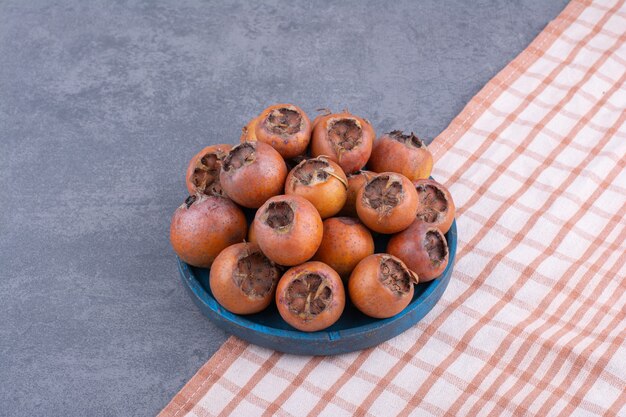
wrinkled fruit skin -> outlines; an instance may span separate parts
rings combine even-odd
[[[372,230],[380,233],[389,234],[400,232],[408,227],[415,219],[417,211],[417,193],[413,185],[407,178],[400,174],[391,172],[387,172],[378,174],[370,179],[359,190],[357,194],[356,207],[358,216],[365,225]],[[383,203],[377,207],[373,206],[372,200],[368,197],[370,190],[374,189],[374,184],[384,184],[383,191]],[[393,195],[388,194],[395,190],[396,191],[397,205],[392,207],[387,203]]]
[[[323,155],[338,163],[347,175],[358,171],[364,167],[370,157],[375,136],[374,130],[369,122],[357,116],[346,112],[321,116],[316,123],[311,140],[311,154],[315,157]],[[356,139],[358,143],[351,145],[345,145],[343,149],[341,143],[346,138]]]
[[[347,196],[347,186],[348,182],[346,176],[341,168],[333,161],[322,158],[317,158],[301,161],[288,175],[285,184],[285,194],[290,195],[298,195],[305,198],[314,205],[323,219],[330,217],[338,213],[345,204]],[[302,173],[307,166],[313,169],[312,165],[325,164],[326,166],[320,166],[321,172],[325,174],[326,178],[322,179],[315,175],[310,184],[304,183]]]
[[[206,147],[196,154],[189,162],[186,173],[186,186],[190,195],[194,195],[198,192],[209,195],[222,195],[223,193],[219,179],[219,174],[221,167],[221,162],[233,146],[226,144],[219,144]],[[203,187],[198,188],[195,183],[194,179],[196,171],[208,172],[207,168],[202,161],[206,156],[212,160],[215,159],[215,171],[210,173],[214,175],[214,183],[207,185],[206,189]]]
[[[420,221],[436,227],[444,234],[448,232],[454,220],[455,214],[455,205],[451,195],[447,188],[434,180],[430,179],[425,179],[412,182],[418,194],[418,202],[417,219]]]
[[[346,281],[355,267],[361,260],[374,253],[374,241],[370,232],[358,219],[347,217],[335,217],[324,220],[324,228],[322,242],[318,250],[313,259],[325,263],[335,270]]]
[[[268,198],[282,193],[287,173],[287,167],[281,156],[270,146],[262,142],[245,142],[233,147],[224,160],[220,173],[220,180],[223,190],[232,200],[241,205],[250,208],[259,208]],[[233,161],[237,161],[245,149],[246,160],[243,165],[237,168],[233,165]]]
[[[246,243],[237,243],[226,248],[219,254],[211,266],[209,283],[213,295],[220,305],[229,311],[236,314],[253,314],[264,310],[274,298],[276,285],[281,274],[279,268],[264,256],[257,245]]]
[[[356,266],[349,279],[348,287],[349,297],[357,309],[368,316],[376,318],[388,318],[400,313],[412,300],[414,292],[413,284],[417,282],[416,278],[402,261],[388,254],[374,254],[365,258]],[[387,273],[389,264],[397,266],[395,275],[401,277],[400,284],[394,286],[393,283],[385,286],[386,279],[393,281],[393,274]],[[386,276],[381,272],[385,271]]]
[[[265,109],[256,120],[254,128],[256,139],[275,148],[281,156],[286,159],[293,158],[304,153],[308,147],[311,137],[312,126],[308,117],[300,107],[290,104],[276,104]],[[293,127],[290,128],[285,126],[290,120],[295,120]]]
[[[250,120],[246,126],[242,128],[242,133],[240,137],[240,142],[246,142],[257,141],[256,132],[256,127],[258,120],[258,118],[253,118],[255,119]]]
[[[374,172],[385,172],[389,171],[399,173],[405,176],[412,181],[429,178],[433,165],[433,159],[432,155],[424,143],[414,135],[404,135],[399,131],[395,131],[384,135],[375,142],[368,165]]]
[[[247,230],[247,225],[244,213],[228,198],[213,196],[196,195],[187,199],[186,203],[182,205],[176,210],[172,218],[170,230],[170,240],[175,253],[185,262],[194,266],[208,268],[223,249],[235,243],[241,242],[245,238]],[[196,199],[190,204],[186,204],[193,199]]]
[[[444,271],[448,263],[449,257],[449,251],[445,237],[438,228],[429,225],[421,222],[415,221],[409,228],[393,236],[390,240],[387,247],[387,252],[399,258],[413,271],[420,277],[420,282],[425,282],[430,281],[440,276]]]
[[[264,254],[271,260],[280,265],[293,266],[309,260],[316,252],[322,240],[323,228],[322,220],[318,212],[312,204],[302,197],[293,195],[281,195],[270,198],[257,212],[254,218],[256,239]],[[291,213],[288,221],[277,217],[272,210],[277,208],[284,209]]]
[[[358,217],[356,209],[356,200],[359,189],[366,183],[368,179],[372,178],[372,177],[377,174],[371,171],[362,170],[347,177],[348,181],[348,186],[346,202],[341,210],[338,214],[339,216]]]
[[[279,281],[276,292],[276,302],[280,316],[289,324],[300,331],[310,332],[322,330],[332,325],[340,318],[345,306],[345,290],[340,277],[333,269],[323,263],[312,261],[294,267],[288,270]],[[312,309],[319,301],[323,301],[317,305],[318,310],[311,314]],[[310,297],[307,310],[307,293]],[[314,285],[321,281],[320,286]],[[314,284],[308,287],[304,284]]]

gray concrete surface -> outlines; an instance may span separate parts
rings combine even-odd
[[[280,101],[295,102],[311,113],[318,107],[345,108],[370,119],[378,131],[409,128],[431,141],[494,74],[516,56],[564,6],[565,0],[381,2],[204,2],[200,1],[126,2],[0,0],[0,416],[115,416],[156,414],[221,344],[227,337],[197,311],[180,284],[168,236],[169,216],[185,196],[183,173],[188,159],[204,144],[236,141],[242,125],[265,106]]]

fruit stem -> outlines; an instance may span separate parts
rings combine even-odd
[[[327,174],[328,174],[337,179],[343,184],[346,190],[348,189],[348,185],[347,181],[346,181],[342,178],[333,172],[327,171],[326,170]]]
[[[328,108],[319,108],[315,110],[319,113],[321,113],[325,116],[330,114],[333,112]]]
[[[191,205],[197,200],[197,196],[195,195],[191,195],[186,198],[184,203],[186,206],[186,208],[190,208]]]

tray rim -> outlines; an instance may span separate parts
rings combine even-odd
[[[262,337],[269,337],[287,340],[294,340],[316,344],[332,342],[347,338],[353,338],[374,332],[379,332],[394,324],[404,324],[407,319],[411,323],[395,335],[400,334],[420,321],[434,306],[445,291],[453,270],[457,247],[456,218],[446,236],[449,249],[449,263],[441,277],[428,283],[428,287],[400,313],[390,318],[377,320],[359,326],[338,330],[329,331],[325,330],[307,333],[296,330],[276,328],[249,320],[244,316],[235,314],[225,310],[203,286],[196,277],[190,266],[177,258],[179,273],[194,302],[207,317],[219,327],[230,333],[242,338],[251,343],[276,349],[246,336],[246,332],[252,332]],[[277,349],[290,353],[300,353],[291,351],[286,344],[285,350]],[[417,309],[427,307],[427,311],[415,313]],[[381,343],[391,337],[387,337],[383,340],[377,341],[370,346]],[[357,346],[354,351],[366,348]],[[345,349],[337,353],[347,352]]]

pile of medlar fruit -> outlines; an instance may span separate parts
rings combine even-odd
[[[186,185],[190,195],[173,215],[170,232],[172,248],[184,262],[197,267],[210,268],[210,289],[216,300],[228,311],[238,314],[256,314],[275,302],[280,315],[290,326],[305,332],[319,331],[330,326],[340,318],[348,299],[362,313],[375,318],[388,318],[400,313],[412,301],[415,284],[432,280],[441,275],[448,264],[449,252],[445,235],[454,220],[455,206],[450,194],[444,186],[429,178],[434,160],[425,144],[415,135],[396,130],[377,138],[370,121],[347,112],[333,113],[327,110],[311,121],[300,107],[290,104],[277,104],[267,108],[243,128],[239,145],[221,144],[206,147],[194,156],[187,167]],[[385,253],[375,253],[374,235],[390,235]]]

